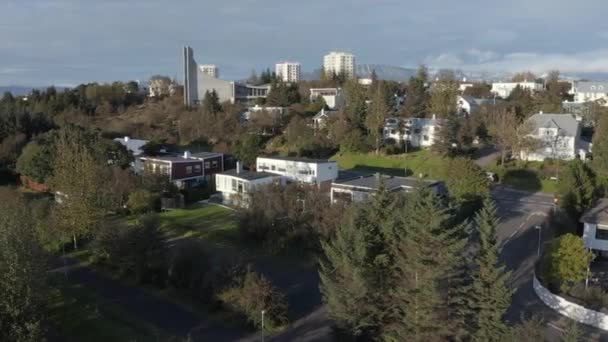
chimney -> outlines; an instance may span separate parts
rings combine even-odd
[[[321,113],[323,116],[325,113],[325,112],[324,108],[322,108]]]
[[[189,159],[191,158],[191,154],[190,151],[185,151],[183,157],[185,159]]]
[[[236,173],[239,174],[243,171],[241,161],[236,161]]]
[[[124,138],[124,142],[128,142],[130,140],[129,136],[125,136]]]
[[[543,115],[543,111],[539,111],[539,114],[542,115]]]

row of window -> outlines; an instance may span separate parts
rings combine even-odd
[[[260,164],[259,169],[262,171],[268,170],[281,172],[285,172],[288,171],[284,168],[275,166],[276,165],[271,165],[269,166],[265,164]],[[312,169],[308,169],[306,170],[298,170],[298,174],[307,175],[314,175],[316,170]]]
[[[204,162],[204,165],[205,169],[208,169],[212,167],[215,168],[218,166],[218,161],[215,160],[210,162],[208,161]],[[200,164],[196,164],[195,166],[194,164],[194,172],[199,173],[201,172],[201,166]],[[186,169],[186,174],[192,174],[193,172],[193,167],[191,166],[187,166]]]

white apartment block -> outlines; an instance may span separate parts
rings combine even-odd
[[[355,56],[349,53],[332,51],[329,54],[324,56],[324,69],[325,73],[330,74],[334,73],[337,75],[344,75],[348,78],[352,78],[356,77],[356,71]]]
[[[328,187],[333,180],[337,179],[338,175],[338,165],[336,161],[328,160],[300,158],[273,156],[268,157],[258,157],[256,161],[256,167],[257,171],[274,174],[282,176],[285,180],[305,183]]]
[[[301,66],[300,63],[294,62],[281,62],[276,64],[275,68],[275,72],[277,76],[281,81],[286,82],[298,82],[300,79]]]
[[[571,83],[573,84],[569,93],[574,95],[574,103],[583,103],[590,102],[601,101],[603,106],[608,106],[608,82],[592,82],[579,81]]]
[[[210,64],[200,64],[202,65],[198,65],[198,66],[203,74],[207,75],[214,78],[219,78],[219,69],[216,65]]]
[[[344,94],[341,88],[310,88],[310,101],[315,101],[318,97],[322,97],[329,108],[333,110],[342,108],[345,102]]]
[[[383,129],[383,138],[386,140],[391,139],[400,144],[407,141],[411,147],[419,148],[432,146],[439,137],[440,126],[441,122],[433,116],[432,118],[405,118],[393,117],[385,119],[385,125]]]
[[[540,91],[544,90],[544,86],[542,83],[530,82],[498,82],[496,83],[492,83],[492,87],[491,92],[497,96],[503,98],[507,98],[516,87],[518,86],[524,89],[527,89],[533,92]]]

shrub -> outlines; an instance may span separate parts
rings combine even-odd
[[[276,328],[287,323],[287,303],[283,294],[276,289],[266,278],[249,270],[242,278],[234,280],[233,285],[220,292],[218,297],[225,305],[246,318],[248,323],[257,328],[261,328],[261,311],[264,309],[265,313],[264,329],[271,329]]]
[[[208,272],[208,267],[207,256],[200,244],[192,242],[184,244],[179,247],[169,262],[168,273],[168,282],[170,286],[180,290],[187,290],[191,295],[195,295],[204,282],[205,276]]]
[[[127,202],[127,206],[131,212],[137,214],[142,214],[154,210],[157,200],[158,202],[159,197],[155,194],[150,191],[143,189],[138,189],[130,194]]]

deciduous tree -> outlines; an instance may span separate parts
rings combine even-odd
[[[588,268],[594,257],[593,253],[586,248],[582,239],[572,234],[567,234],[551,241],[546,249],[543,261],[543,268],[546,279],[551,283],[558,286],[563,290],[569,289],[572,285],[585,279],[588,274]]]

